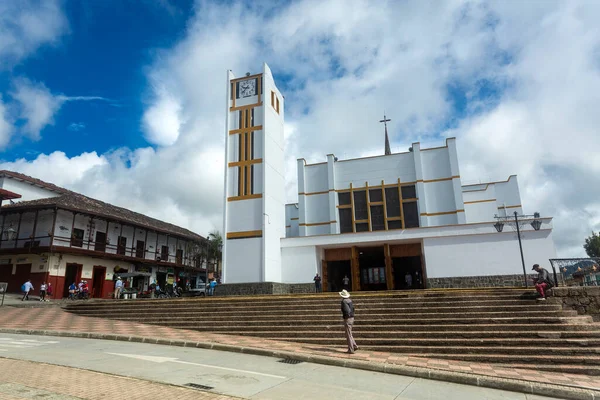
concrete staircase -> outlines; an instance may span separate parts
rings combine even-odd
[[[578,316],[575,311],[563,310],[559,305],[535,301],[531,291],[526,292],[522,289],[482,289],[478,290],[451,290],[375,292],[356,293],[352,296],[356,309],[355,338],[361,349],[399,353],[412,356],[480,362],[489,362],[543,370],[600,375],[600,324],[595,324],[590,316]],[[242,335],[302,343],[311,346],[337,346],[343,349],[345,344],[341,323],[340,298],[337,293],[289,296],[206,298],[194,299],[79,302],[65,306],[66,310],[79,315],[114,319],[215,333]]]

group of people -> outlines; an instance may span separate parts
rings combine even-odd
[[[82,299],[89,299],[89,286],[87,280],[82,280],[77,284],[73,281],[69,287],[69,300]]]
[[[47,282],[42,282],[39,293],[39,302],[47,301],[45,302],[50,301],[45,297],[47,296],[51,297],[53,293],[53,289],[50,282],[46,283]],[[28,280],[22,285],[21,290],[23,294],[22,301],[29,300],[29,296],[31,292],[35,290],[30,280]]]

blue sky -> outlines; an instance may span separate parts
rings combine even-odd
[[[600,66],[598,62],[600,3],[587,1],[489,2],[481,0],[437,1],[298,0],[293,2],[255,2],[192,0],[112,0],[88,2],[72,0],[22,0],[0,3],[0,168],[16,170],[118,205],[184,226],[203,234],[221,226],[222,207],[225,73],[230,69],[237,75],[259,71],[263,62],[268,62],[285,97],[286,173],[288,202],[297,200],[295,159],[302,157],[311,162],[323,161],[329,152],[343,159],[383,153],[383,127],[378,122],[386,111],[393,151],[405,151],[416,140],[424,147],[443,145],[445,137],[457,137],[462,183],[504,179],[517,173],[525,212],[554,217],[556,245],[560,256],[582,256],[583,237],[600,228],[600,160],[595,152],[599,146]]]
[[[170,12],[158,3],[147,2],[142,7],[139,2],[126,1],[88,2],[70,1],[65,3],[64,12],[69,22],[69,33],[59,46],[42,47],[35,55],[13,68],[0,74],[0,92],[11,91],[11,77],[27,76],[44,83],[54,93],[60,93],[70,96],[98,96],[108,100],[66,103],[54,118],[55,123],[44,128],[41,140],[34,142],[23,140],[4,150],[0,157],[7,159],[19,157],[33,159],[40,153],[50,153],[56,150],[64,151],[70,157],[89,151],[105,152],[117,147],[135,148],[148,145],[143,136],[140,121],[144,109],[142,95],[146,90],[146,81],[143,68],[151,62],[157,50],[171,47],[185,32],[185,23],[191,12],[192,5],[191,1],[178,1],[177,12]]]

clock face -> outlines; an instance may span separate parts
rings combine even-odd
[[[240,97],[244,98],[252,96],[256,94],[256,80],[254,79],[250,79],[248,80],[240,81],[239,85],[239,89]]]

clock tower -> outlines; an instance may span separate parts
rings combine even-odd
[[[227,80],[226,137],[224,215],[223,283],[231,283],[281,281],[281,258],[280,239],[285,236],[284,160],[284,98],[276,87],[270,68],[264,63],[262,73],[252,74],[237,78],[229,70]]]

